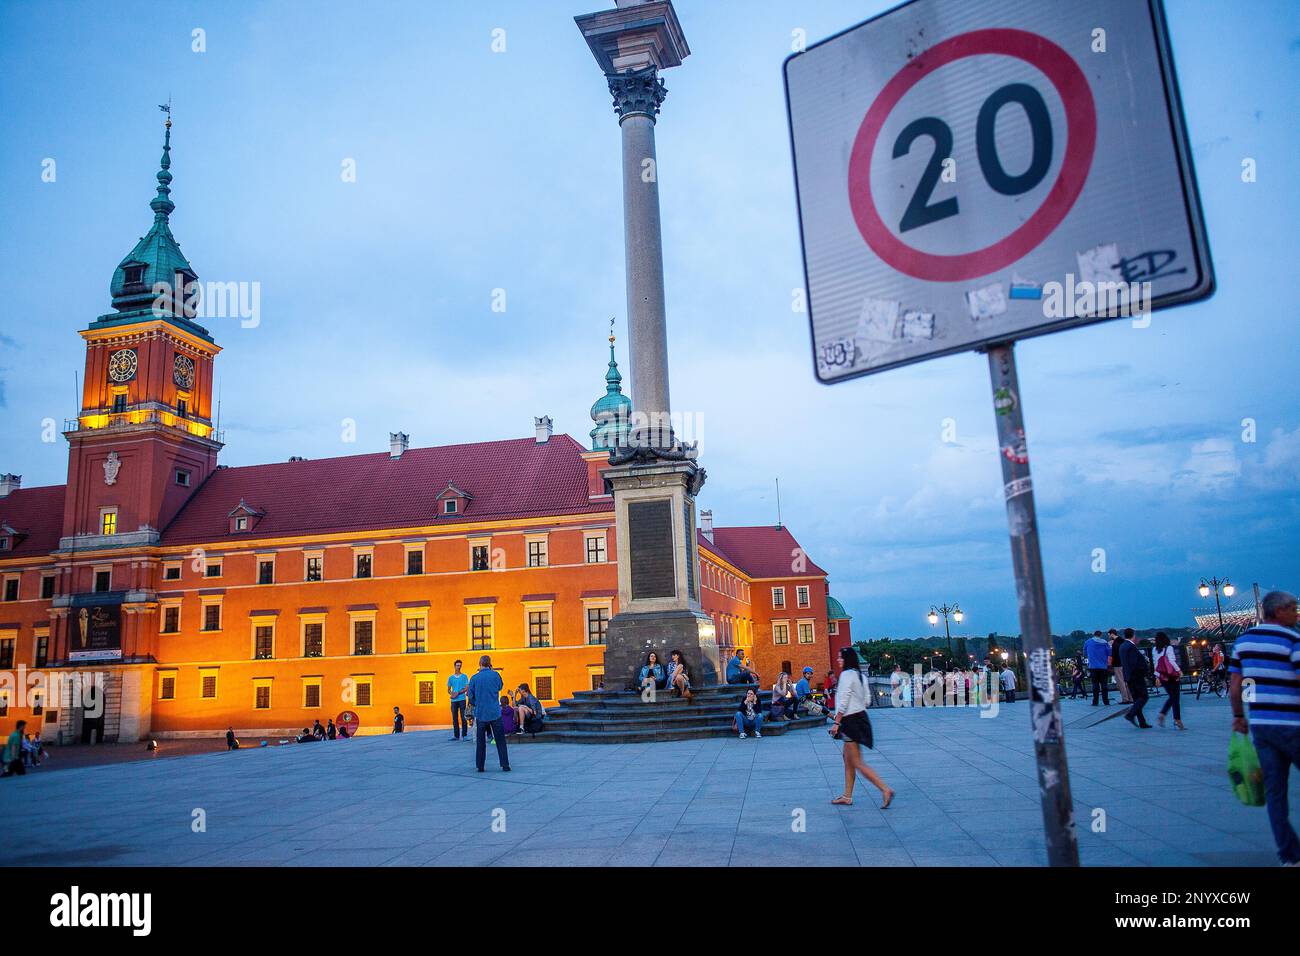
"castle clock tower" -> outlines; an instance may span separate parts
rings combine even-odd
[[[195,318],[197,276],[171,232],[170,109],[168,115],[151,228],[116,268],[111,283],[112,309],[79,333],[86,343],[84,384],[77,418],[65,423],[69,454],[62,534],[55,556],[58,579],[51,610],[51,665],[69,668],[103,690],[104,707],[89,708],[74,694],[59,709],[59,733],[63,739],[134,741],[149,730],[158,635],[159,544],[162,531],[216,467],[222,443],[213,426],[212,395],[213,362],[220,349]]]
[[[170,126],[168,118],[155,198],[149,203],[154,213],[153,226],[116,268],[111,284],[113,312],[101,316],[80,333],[86,343],[84,383],[78,419],[68,422],[69,465],[61,550],[81,550],[156,545],[161,531],[215,467],[221,444],[213,427],[212,392],[213,361],[220,349],[206,330],[192,319],[197,276],[170,230],[169,217],[175,207],[170,198]]]

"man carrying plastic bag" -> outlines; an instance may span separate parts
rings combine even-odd
[[[1229,665],[1233,732],[1252,735],[1263,777],[1265,802],[1282,866],[1300,866],[1300,840],[1290,823],[1287,790],[1291,764],[1300,765],[1300,634],[1295,630],[1297,622],[1297,597],[1285,591],[1273,591],[1264,596],[1262,603],[1264,622],[1245,631],[1235,642]],[[1235,735],[1233,742],[1236,754],[1230,749],[1230,774],[1235,768],[1248,774],[1247,757]],[[1249,724],[1243,708],[1243,686],[1248,682],[1251,689]]]

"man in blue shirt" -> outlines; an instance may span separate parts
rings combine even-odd
[[[490,656],[486,654],[480,657],[480,669],[468,682],[467,690],[468,702],[475,718],[476,742],[476,767],[479,772],[484,772],[486,753],[486,734],[489,726],[492,730],[502,771],[510,771],[500,700],[500,693],[503,687],[502,677],[492,668]]]
[[[462,661],[457,659],[454,663],[454,673],[448,677],[447,686],[451,707],[453,734],[450,740],[468,740],[468,726],[466,718],[466,712],[467,700],[466,689],[469,683],[469,677],[462,673]]]
[[[734,656],[728,660],[726,667],[726,680],[728,684],[750,684],[757,683],[756,678],[752,670],[745,666],[743,649],[737,648]]]
[[[1284,866],[1300,866],[1300,840],[1289,821],[1288,781],[1291,764],[1300,765],[1300,635],[1297,631],[1297,596],[1282,590],[1267,593],[1261,601],[1264,621],[1239,635],[1233,647],[1229,663],[1232,730],[1252,735],[1264,776],[1266,805],[1280,860]],[[1243,683],[1251,683],[1249,722],[1243,709]]]
[[[812,666],[804,666],[801,679],[795,683],[794,690],[796,702],[793,716],[798,717],[800,709],[805,708],[807,700],[811,697],[812,689],[811,682],[814,672]]]
[[[1110,675],[1110,645],[1104,638],[1101,631],[1097,630],[1084,645],[1089,672],[1093,683],[1093,706],[1097,706],[1099,695],[1103,698],[1105,705],[1109,706],[1108,686]]]

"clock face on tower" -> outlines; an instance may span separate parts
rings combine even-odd
[[[119,383],[128,381],[135,377],[138,366],[137,353],[132,349],[121,349],[111,354],[108,365],[108,375],[111,380]]]
[[[187,390],[193,388],[195,364],[192,359],[185,355],[175,354],[173,368],[173,381],[177,387]]]

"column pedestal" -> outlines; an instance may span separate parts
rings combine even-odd
[[[605,642],[605,690],[624,691],[635,679],[650,650],[666,665],[674,649],[684,656],[693,685],[704,686],[719,683],[720,663],[714,623],[700,608],[698,554],[696,543],[695,497],[705,480],[705,473],[690,457],[666,458],[663,453],[648,449],[627,449],[604,474],[614,494],[618,557],[620,612],[610,621]]]

